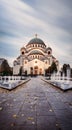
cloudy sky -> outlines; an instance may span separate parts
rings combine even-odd
[[[52,47],[54,57],[55,56],[59,61],[61,66],[62,65],[65,63],[70,64],[72,68],[72,0],[0,0],[0,42],[0,57],[2,58],[6,58],[11,66],[12,66],[13,62],[13,60],[15,60],[20,53],[20,48],[24,46],[33,38],[34,38],[36,33],[37,33],[39,38],[40,38],[44,41],[46,45]]]

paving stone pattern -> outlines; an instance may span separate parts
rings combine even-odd
[[[25,84],[22,85],[15,89],[11,91],[5,90],[0,89],[0,130],[72,130],[72,91],[70,90],[66,92],[64,92],[56,88],[45,82],[41,80],[41,77],[36,77],[32,78],[31,79],[31,80]]]

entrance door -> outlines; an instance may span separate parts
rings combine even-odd
[[[38,75],[38,66],[35,66],[34,69],[34,75]]]
[[[32,77],[33,73],[33,67],[31,67],[30,70],[30,74]]]
[[[41,76],[42,74],[42,68],[40,68],[39,73]]]

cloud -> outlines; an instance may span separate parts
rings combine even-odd
[[[70,0],[30,0],[32,1],[24,0],[1,0],[0,5],[1,3],[1,7],[0,12],[1,12],[0,29],[0,42],[1,40],[0,49],[0,57],[1,55],[9,57],[8,59],[10,59],[10,55],[11,57],[15,57],[19,55],[20,53],[19,51],[22,46],[26,45],[29,41],[29,40],[33,38],[35,33],[38,33],[40,38],[44,40],[47,46],[49,45],[50,46],[53,48],[53,52],[56,57],[60,60],[61,64],[67,62],[71,64],[72,65],[71,61],[72,61],[71,55],[72,49],[72,13],[71,15],[72,7],[71,9],[72,1]]]

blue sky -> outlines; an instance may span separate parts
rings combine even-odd
[[[0,42],[0,57],[6,58],[11,66],[12,66],[13,62],[13,60],[15,60],[20,53],[20,48],[26,45],[34,36],[37,32],[39,38],[40,38],[44,41],[46,45],[52,47],[53,53],[54,56],[59,60],[60,64],[60,66],[64,64],[65,63],[70,64],[72,68],[72,0],[0,0]]]

